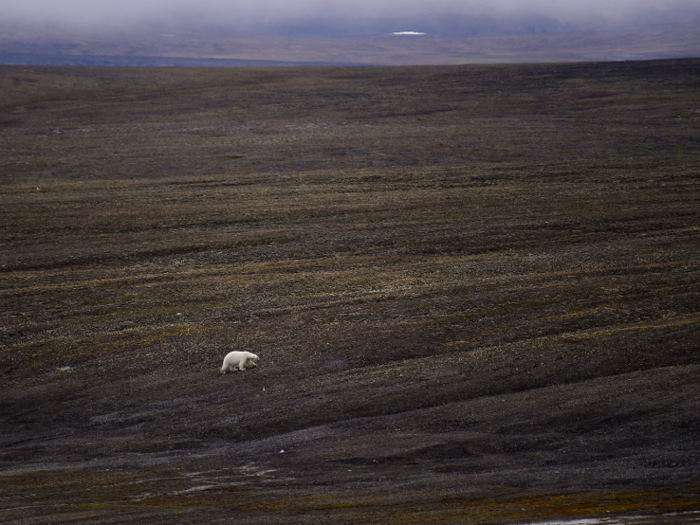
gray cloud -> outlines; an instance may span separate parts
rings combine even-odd
[[[635,17],[673,17],[674,12],[698,8],[698,2],[687,0],[588,0],[584,2],[572,2],[568,0],[396,0],[256,0],[133,0],[0,0],[0,16],[38,22],[55,22],[76,24],[123,23],[144,21],[217,23],[239,28],[272,28],[293,25],[305,20],[361,20],[421,17],[427,15],[438,18],[441,13],[458,14],[475,17],[518,16],[527,13],[555,19],[562,23],[579,23],[594,20],[614,22]]]

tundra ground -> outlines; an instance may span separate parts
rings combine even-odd
[[[636,523],[698,523],[700,493],[700,60],[489,67],[210,69],[0,68],[0,277],[2,340],[0,355],[0,523],[147,523],[516,523],[571,518],[647,517]],[[224,354],[241,349],[260,355],[259,367],[234,374],[219,374]]]

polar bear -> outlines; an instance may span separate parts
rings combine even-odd
[[[222,375],[229,371],[244,370],[248,367],[252,368],[257,366],[257,362],[259,359],[258,355],[245,351],[232,351],[225,356],[221,370]]]

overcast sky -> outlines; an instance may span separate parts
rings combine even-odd
[[[700,0],[0,0],[0,16],[6,19],[18,17],[38,22],[49,21],[59,22],[66,21],[81,24],[92,24],[103,21],[109,21],[170,20],[189,16],[200,21],[231,22],[309,18],[346,16],[357,17],[390,16],[395,13],[410,14],[424,12],[487,13],[503,13],[534,12],[555,17],[564,22],[570,22],[593,17],[612,19],[638,14],[648,16],[651,10],[665,11],[681,8],[700,8]]]

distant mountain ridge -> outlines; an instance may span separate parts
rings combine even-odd
[[[147,67],[229,67],[252,66],[256,67],[279,66],[336,65],[357,65],[332,62],[317,62],[233,59],[154,56],[86,55],[78,55],[55,53],[0,52],[0,64],[5,65],[70,66],[103,66],[126,67],[140,66]]]
[[[700,31],[692,18],[686,23],[643,24],[612,28],[584,29],[541,15],[513,17],[447,17],[437,14],[421,20],[411,17],[392,19],[375,18],[363,23],[359,20],[328,19],[325,27],[319,19],[278,22],[255,26],[256,32],[242,32],[223,25],[201,24],[175,26],[164,24],[145,24],[88,28],[79,27],[25,25],[0,21],[0,64],[142,66],[262,66],[285,65],[441,65],[475,63],[560,62],[602,60],[631,60],[700,57]]]
[[[258,34],[293,36],[325,36],[329,37],[348,36],[376,36],[390,34],[400,31],[412,30],[436,37],[459,37],[496,36],[556,32],[569,32],[581,29],[573,25],[564,23],[553,17],[535,13],[511,15],[467,14],[443,12],[420,15],[384,17],[320,17],[295,20],[269,21],[239,28]]]

